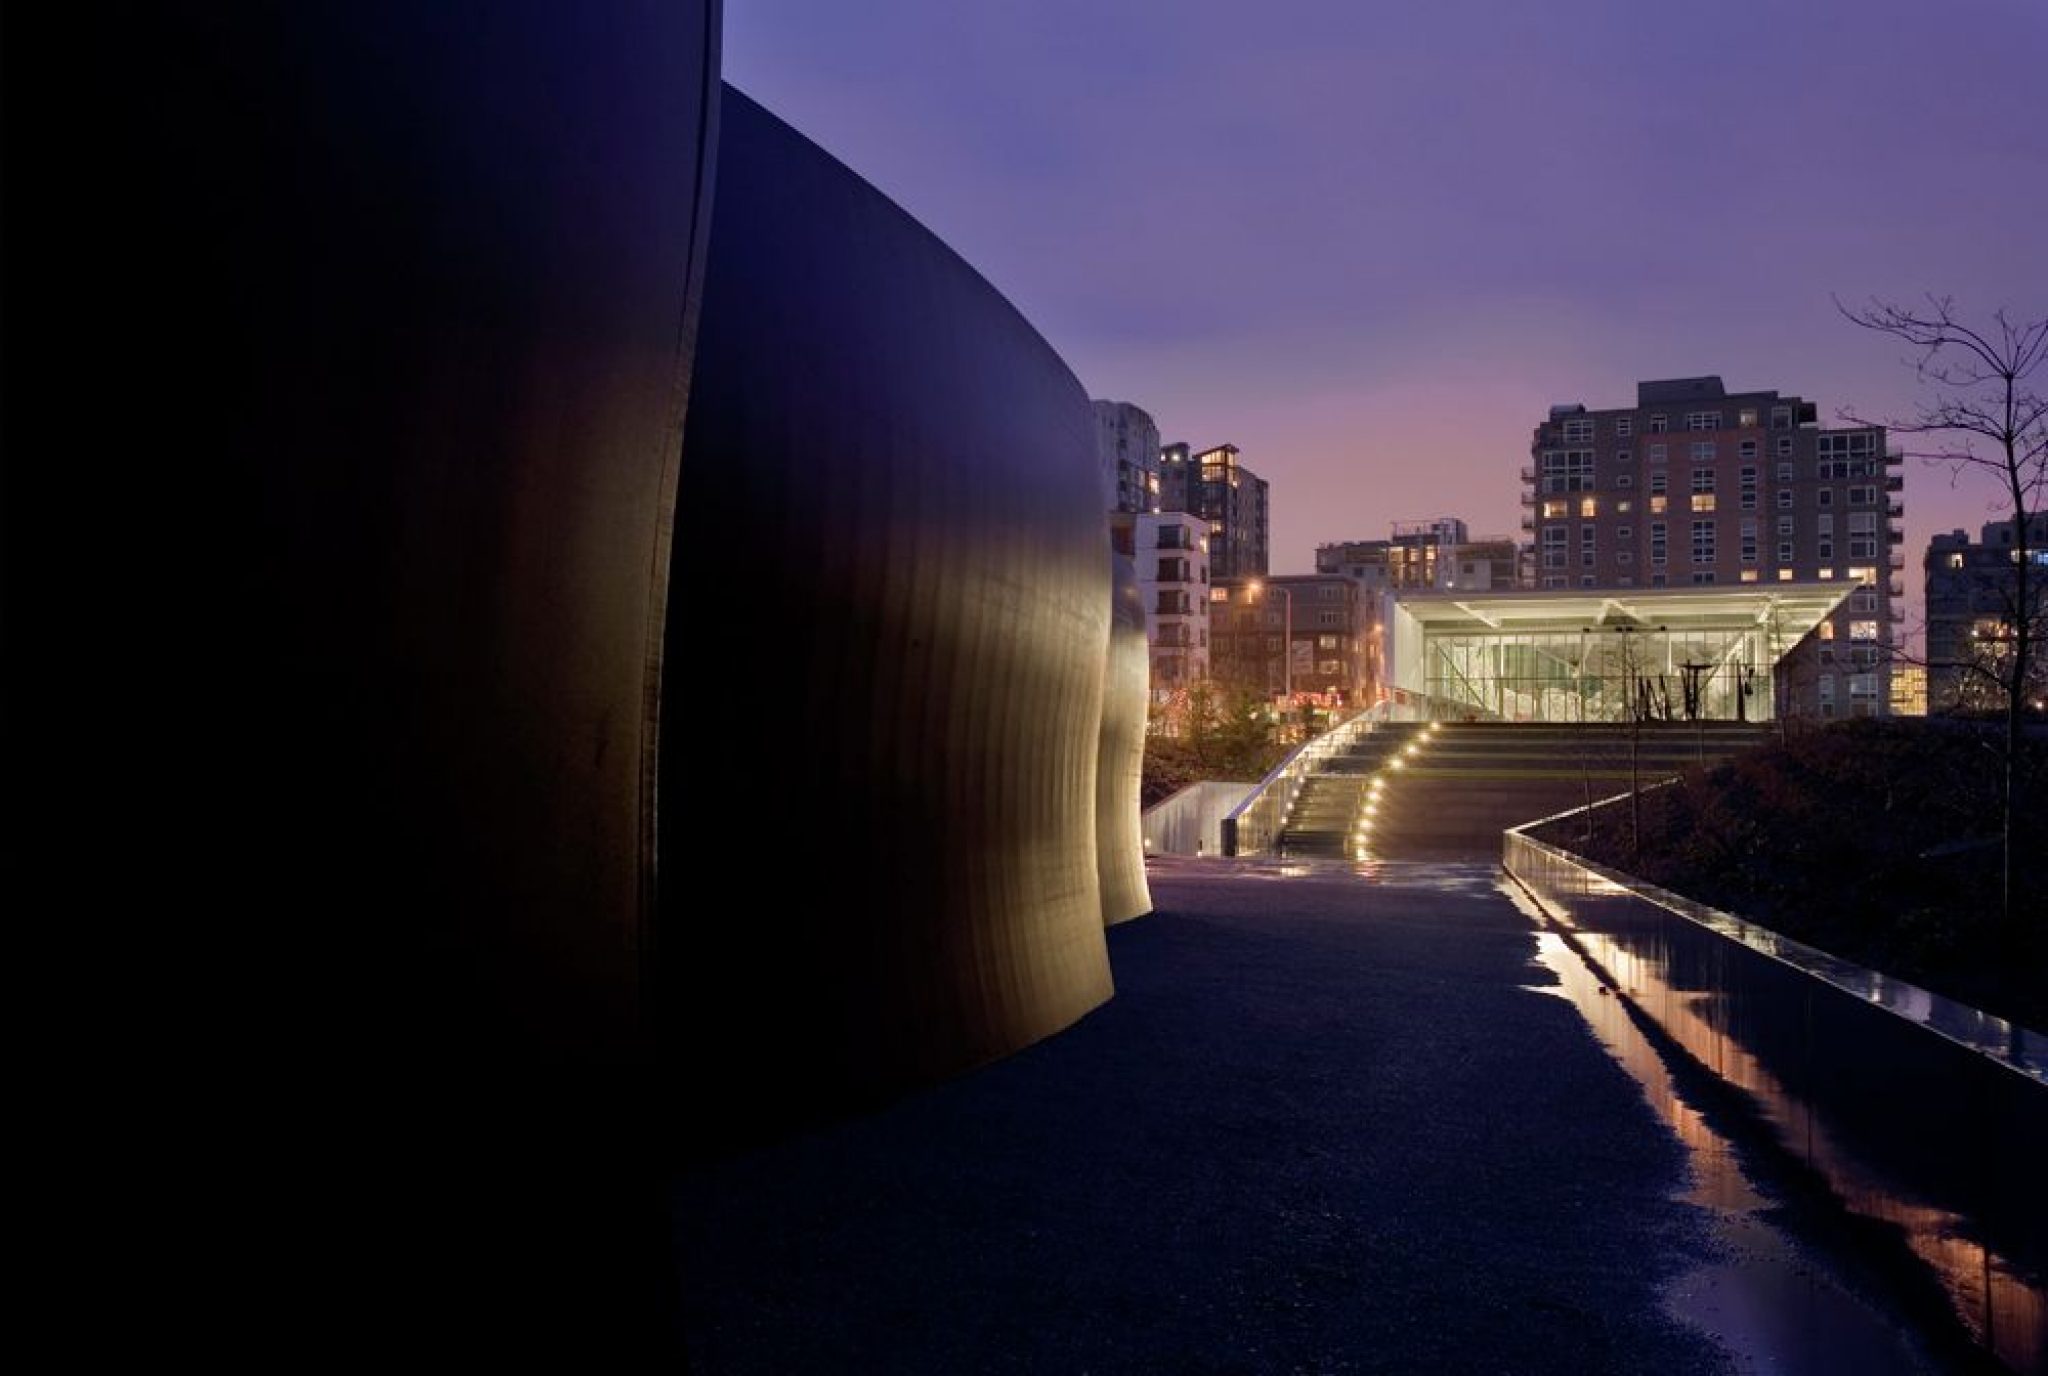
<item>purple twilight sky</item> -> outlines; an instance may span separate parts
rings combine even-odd
[[[1455,513],[1480,533],[1513,533],[1530,430],[1551,402],[1628,405],[1637,379],[1718,372],[1732,388],[1779,388],[1837,410],[1902,414],[1917,394],[1902,348],[1844,323],[1829,299],[1949,293],[1968,314],[2048,314],[2048,0],[1731,0],[1705,5],[1646,0],[1437,0],[1429,4],[1294,0],[727,0],[725,74],[890,195],[978,267],[1061,351],[1091,394],[1144,405],[1169,440],[1234,444],[1272,485],[1273,570],[1307,571],[1318,542],[1385,535],[1389,521]],[[1988,520],[1989,487],[1913,464],[1906,485],[1910,621],[1919,622],[1918,560],[1931,533]]]

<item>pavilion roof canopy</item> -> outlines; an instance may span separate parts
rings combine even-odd
[[[1593,627],[1628,625],[1678,634],[1740,631],[1776,618],[1778,631],[1787,646],[1805,636],[1860,584],[1834,580],[1663,588],[1628,588],[1570,593],[1548,590],[1466,594],[1453,591],[1404,591],[1393,594],[1396,602],[1430,634],[1502,634],[1573,633]]]

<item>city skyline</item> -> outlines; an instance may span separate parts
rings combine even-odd
[[[2035,237],[2047,216],[2048,125],[2031,106],[2031,74],[2048,51],[2048,8],[2015,0],[1971,0],[1934,11],[1898,0],[1779,7],[1745,2],[1679,11],[1578,0],[1536,11],[1474,2],[1392,14],[1354,6],[1287,4],[1255,13],[1210,3],[963,7],[899,0],[844,11],[809,0],[761,0],[726,13],[726,70],[968,255],[1075,366],[1090,394],[1146,407],[1167,441],[1234,445],[1273,486],[1272,569],[1309,572],[1318,543],[1383,535],[1390,522],[1457,514],[1478,534],[1515,533],[1529,418],[1555,403],[1625,406],[1639,380],[1718,373],[1732,389],[1785,386],[1817,401],[1823,425],[1845,410],[1881,419],[1907,414],[1918,393],[1900,347],[1844,321],[1832,302],[1950,294],[1969,317],[2048,312]],[[1992,518],[1990,487],[1915,462],[1906,465],[1906,550]],[[1914,559],[1907,594],[1917,624],[1921,596]]]

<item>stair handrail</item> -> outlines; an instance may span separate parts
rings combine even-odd
[[[1357,713],[1289,753],[1221,823],[1222,852],[1226,856],[1252,855],[1270,851],[1308,777],[1331,756],[1350,747],[1380,723],[1374,711],[1370,709]]]

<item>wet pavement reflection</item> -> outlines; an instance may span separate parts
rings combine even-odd
[[[1206,882],[1262,884],[1349,874],[1365,885],[1472,897],[1504,895],[1539,926],[1537,961],[1557,982],[1530,987],[1571,1002],[1689,1153],[1692,1179],[1685,1200],[1711,1212],[1724,1257],[1679,1279],[1667,1299],[1673,1314],[1712,1335],[1745,1371],[1906,1373],[1942,1369],[1972,1340],[2003,1368],[2023,1373],[2048,1372],[2048,1293],[2042,1282],[2043,1219],[2048,1213],[2048,1093],[2034,1079],[2040,1038],[1845,964],[1827,973],[1866,982],[1835,1011],[1806,969],[1828,959],[1718,913],[1707,924],[1647,904],[1600,874],[1550,875],[1549,914],[1490,861],[1156,860],[1155,867],[1201,874]],[[1937,1358],[1893,1305],[1871,1294],[1869,1275],[1851,1282],[1786,1229],[1787,1209],[1755,1184],[1742,1155],[1758,1143],[1734,1144],[1684,1093],[1665,1059],[1671,1044],[1742,1097],[1778,1148],[1812,1171],[1849,1213],[1884,1224],[1948,1299],[1957,1327]],[[1944,1087],[1940,1102],[1916,1101],[1911,1087],[1931,1081]],[[1635,1019],[1646,1018],[1669,1042],[1654,1043]],[[1746,941],[1731,945],[1731,923]]]
[[[1667,1305],[1676,1316],[1706,1332],[1728,1351],[1742,1371],[1796,1373],[1913,1373],[1935,1369],[1909,1336],[1818,1264],[1766,1214],[1773,1204],[1747,1177],[1735,1146],[1681,1095],[1665,1062],[1627,1013],[1627,1007],[1556,931],[1539,933],[1538,962],[1558,979],[1555,985],[1532,987],[1568,999],[1584,1016],[1603,1045],[1641,1085],[1650,1104],[1688,1150],[1692,1182],[1683,1198],[1709,1211],[1723,1257],[1683,1276],[1672,1286]],[[1518,889],[1505,885],[1510,897],[1526,905]]]
[[[1745,1097],[1781,1149],[1813,1172],[1850,1213],[1886,1226],[1939,1286],[1964,1330],[2004,1366],[2018,1372],[2048,1372],[2048,1287],[2043,1280],[2048,1212],[2048,1091],[2037,1080],[2038,1037],[1706,910],[1707,918],[1648,900],[1556,853],[1531,848],[1511,854],[1511,865],[1544,900],[1538,919],[1556,919],[1543,941],[1545,963],[1688,1145],[1694,1147],[1703,1199],[1735,1220],[1756,1214],[1738,1169],[1695,1113],[1665,1104],[1668,1075],[1626,1011],[1630,1004],[1691,1058]],[[1735,1311],[1690,1311],[1711,1326],[1745,1323]],[[1698,1290],[1676,1297],[1681,1310],[1703,1299]]]

